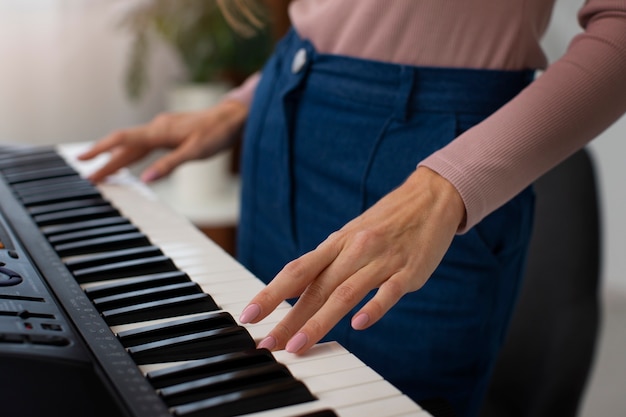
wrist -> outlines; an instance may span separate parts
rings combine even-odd
[[[439,211],[440,215],[444,216],[446,221],[457,226],[457,230],[461,229],[464,225],[466,221],[466,211],[464,202],[460,194],[454,185],[448,180],[436,172],[427,167],[419,166],[411,175],[407,180],[408,185],[415,184],[422,193],[424,189],[429,190],[431,197]]]

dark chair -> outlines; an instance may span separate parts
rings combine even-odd
[[[600,321],[599,305],[600,249],[600,222],[597,187],[592,159],[587,151],[582,150],[536,181],[537,205],[534,234],[531,243],[527,274],[504,347],[497,363],[480,417],[576,417],[593,362]]]

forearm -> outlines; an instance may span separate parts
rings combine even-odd
[[[585,32],[574,39],[565,55],[551,66],[532,84],[509,103],[482,123],[462,135],[445,148],[423,161],[421,165],[429,167],[450,181],[460,193],[466,206],[467,216],[466,230],[511,198],[544,173],[593,139],[622,115],[626,110],[626,15],[626,7],[622,5],[610,10],[586,8],[588,20]]]

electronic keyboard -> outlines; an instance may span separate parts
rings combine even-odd
[[[67,144],[54,147],[0,146],[0,356],[2,415],[19,417],[94,416],[155,417],[167,416],[212,417],[240,415],[342,417],[431,416],[336,342],[318,344],[302,356],[256,348],[256,344],[291,308],[286,302],[260,324],[243,325],[235,318],[264,284],[197,229],[188,220],[158,200],[154,193],[126,170],[113,176],[105,183],[95,186],[84,178],[106,160],[104,156],[82,163],[75,158],[90,144]]]

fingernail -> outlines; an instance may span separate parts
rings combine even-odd
[[[273,336],[268,336],[262,340],[257,346],[258,349],[265,348],[272,351],[276,345],[276,340]]]
[[[249,323],[253,320],[259,315],[261,310],[259,305],[257,304],[250,304],[243,310],[240,316],[239,321],[243,324]]]
[[[301,332],[297,333],[294,337],[290,339],[285,348],[285,350],[291,353],[295,353],[301,349],[308,341],[308,339],[307,335]]]
[[[360,330],[365,328],[365,327],[369,321],[369,315],[365,313],[361,313],[354,317],[351,322],[352,327],[356,330]]]
[[[149,170],[142,173],[141,178],[140,178],[142,182],[148,183],[155,180],[159,178],[159,176],[160,176],[158,172],[154,170]]]

